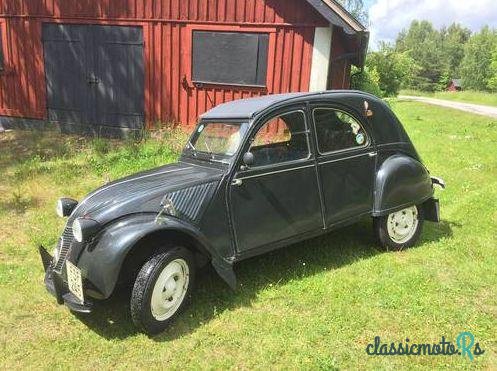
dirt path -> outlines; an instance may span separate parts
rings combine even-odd
[[[413,96],[405,96],[401,95],[398,99],[406,100],[417,101],[440,106],[456,109],[477,114],[492,117],[497,119],[497,107],[488,106],[469,103],[458,102],[425,97]]]

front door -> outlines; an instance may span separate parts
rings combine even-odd
[[[43,29],[44,53],[47,90],[47,99],[48,117],[50,121],[89,126],[110,126],[135,129],[143,128],[144,118],[144,93],[143,40],[142,29],[137,27],[87,25],[44,24]]]
[[[284,241],[290,238],[308,232],[323,228],[322,215],[314,156],[310,148],[310,137],[305,114],[304,107],[294,107],[270,116],[258,125],[252,137],[250,148],[245,148],[254,155],[254,162],[249,169],[239,170],[236,174],[230,187],[231,212],[238,254],[249,254],[258,248]]]
[[[312,114],[316,136],[316,143],[319,154],[318,159],[318,168],[324,202],[326,226],[328,227],[371,212],[372,208],[374,176],[376,163],[376,153],[371,137],[368,132],[366,123],[360,121],[353,112],[349,112],[335,107],[323,105],[313,106]]]

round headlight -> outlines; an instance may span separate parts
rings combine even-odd
[[[56,209],[57,215],[61,217],[69,217],[79,203],[75,200],[70,198],[60,198],[57,202]]]
[[[56,208],[56,212],[59,217],[64,217],[64,212],[62,199],[60,199],[57,201]]]
[[[72,226],[73,235],[77,242],[82,242],[83,240],[83,236],[81,223],[79,218],[77,219],[75,219]]]

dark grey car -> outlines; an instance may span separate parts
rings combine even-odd
[[[325,233],[368,216],[374,218],[374,228],[380,244],[391,249],[400,249],[414,245],[420,234],[424,220],[439,222],[439,207],[434,195],[434,183],[444,187],[443,180],[430,176],[401,124],[385,103],[373,96],[361,92],[332,91],[321,93],[300,93],[268,96],[231,102],[216,107],[203,115],[177,163],[144,172],[110,183],[91,193],[81,202],[65,198],[58,200],[58,214],[69,218],[52,258],[42,246],[40,251],[46,272],[45,281],[48,290],[73,311],[90,312],[94,301],[108,298],[120,282],[132,283],[131,310],[134,323],[146,333],[155,333],[164,329],[183,307],[190,294],[197,268],[209,262],[232,288],[237,287],[233,265],[246,258]]]

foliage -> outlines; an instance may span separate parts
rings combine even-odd
[[[402,86],[406,86],[412,79],[417,68],[414,62],[407,53],[396,52],[393,47],[387,44],[381,44],[380,50],[375,52],[369,52],[366,61],[366,65],[363,73],[355,76],[352,81],[352,86],[356,89],[366,91],[381,97],[396,96]]]
[[[358,70],[355,66],[352,71],[351,86],[352,89],[357,90],[364,91],[382,98],[384,95],[380,88],[379,83],[379,77],[378,73],[374,68],[370,69],[367,65],[362,71]]]
[[[492,60],[490,66],[490,76],[487,84],[489,89],[493,91],[497,91],[497,45],[495,45],[494,50],[492,54]]]
[[[443,51],[440,47],[441,41],[441,34],[427,21],[412,21],[410,28],[406,31],[402,31],[398,36],[396,42],[396,51],[406,54],[411,57],[417,67],[417,71],[411,80],[409,86],[415,89],[430,91],[435,91],[446,67],[443,61]]]
[[[496,49],[497,43],[497,31],[492,30],[488,27],[484,27],[480,32],[473,35],[465,46],[465,54],[462,61],[461,74],[463,87],[466,89],[483,90],[488,89],[491,84],[492,74],[491,68],[492,62],[492,52]]]
[[[97,307],[94,315],[75,316],[48,294],[43,286],[43,271],[36,247],[39,243],[51,248],[56,242],[65,221],[54,214],[55,200],[62,195],[80,198],[106,180],[94,164],[100,164],[112,179],[173,161],[178,157],[176,139],[152,137],[132,148],[118,141],[110,141],[108,152],[97,154],[86,138],[39,133],[37,138],[27,138],[29,132],[0,133],[0,306],[0,369],[186,369],[454,369],[465,368],[496,369],[495,344],[497,293],[495,234],[497,186],[495,146],[497,139],[497,123],[492,119],[417,103],[394,101],[392,105],[432,173],[447,180],[448,188],[437,194],[441,201],[442,223],[426,223],[420,243],[414,248],[399,252],[379,252],[373,239],[370,220],[238,264],[236,270],[240,285],[234,293],[209,269],[200,272],[191,304],[168,331],[153,338],[137,333],[130,323],[128,301],[124,293]],[[412,343],[439,341],[442,336],[453,341],[461,331],[472,331],[486,352],[472,362],[459,356],[416,357],[412,356],[367,357],[364,348],[378,336],[389,342],[403,341],[407,336]],[[10,198],[18,190],[31,201],[21,215],[11,207]]]

